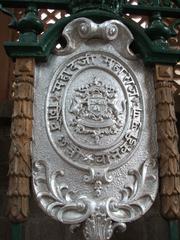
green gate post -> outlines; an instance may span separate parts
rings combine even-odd
[[[177,220],[171,220],[169,221],[169,225],[170,237],[169,235],[170,240],[180,240],[179,224],[179,221]]]
[[[23,240],[22,228],[22,224],[21,223],[17,223],[16,225],[16,223],[12,223],[11,226],[11,240]]]

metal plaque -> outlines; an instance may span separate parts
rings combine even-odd
[[[63,32],[68,44],[64,49],[56,50],[51,56],[48,63],[36,64],[33,138],[32,150],[33,166],[33,186],[37,200],[41,208],[50,216],[64,223],[76,225],[85,221],[84,232],[86,239],[97,240],[106,240],[110,238],[115,227],[119,226],[124,231],[127,223],[140,218],[151,206],[156,196],[158,184],[158,174],[156,161],[157,151],[153,78],[151,70],[144,66],[142,61],[129,50],[133,37],[129,30],[120,22],[115,20],[107,21],[101,24],[97,24],[86,18],[80,18],[73,21],[66,26]]]

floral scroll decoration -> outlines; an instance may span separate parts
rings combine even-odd
[[[152,195],[148,193],[144,193],[144,189],[147,181],[153,183],[157,180],[155,175],[148,173],[149,162],[145,161],[141,166],[139,170],[130,170],[127,174],[135,179],[119,191],[119,197],[117,198],[109,197],[105,199],[100,199],[100,201],[96,202],[91,199],[91,192],[85,194],[80,191],[71,191],[67,184],[63,183],[63,179],[65,172],[61,170],[50,172],[46,162],[42,160],[35,162],[34,166],[33,177],[36,195],[38,200],[41,204],[41,207],[45,209],[48,214],[54,218],[64,223],[73,224],[77,224],[85,221],[84,232],[86,239],[90,240],[94,239],[101,240],[109,240],[115,227],[119,227],[123,232],[126,228],[126,222],[135,220],[139,214],[143,215],[154,201],[154,199]]]

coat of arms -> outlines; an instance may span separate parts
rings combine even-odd
[[[86,84],[86,85],[74,90],[75,94],[73,96],[72,102],[70,106],[69,112],[74,115],[74,117],[71,123],[71,127],[73,127],[75,132],[79,134],[87,134],[91,136],[96,144],[99,144],[100,140],[104,136],[115,135],[122,130],[123,124],[123,120],[122,116],[124,112],[126,107],[126,102],[124,98],[121,102],[117,96],[117,91],[113,87],[109,86],[94,78],[93,82]]]

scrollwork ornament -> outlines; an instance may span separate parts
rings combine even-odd
[[[120,220],[124,222],[128,222],[129,218],[136,219],[139,214],[142,216],[145,213],[146,209],[146,202],[151,202],[152,204],[154,200],[151,194],[143,194],[145,182],[148,178],[152,183],[157,181],[156,175],[152,175],[147,177],[148,163],[145,161],[140,169],[141,170],[130,170],[128,173],[134,178],[134,182],[124,186],[124,188],[119,192],[120,194],[118,201],[114,199],[109,199],[109,203],[107,204],[108,208],[107,210],[108,214],[114,221],[118,221],[119,218]]]
[[[46,190],[42,190],[38,191],[36,196],[39,202],[45,207],[46,211],[49,215],[62,222],[66,223],[66,222],[70,224],[76,222],[76,223],[84,221],[90,214],[90,210],[88,206],[84,201],[87,197],[79,195],[78,192],[70,191],[68,185],[64,183],[58,183],[58,177],[62,177],[64,175],[64,171],[62,175],[62,171],[56,171],[50,174],[49,179],[48,177],[49,173],[49,169],[45,161],[39,161],[34,163],[34,169],[33,173],[34,177],[34,184],[37,188],[40,186]],[[73,219],[66,219],[65,214],[69,211],[76,211],[80,213],[77,218]],[[45,205],[43,204],[45,200]],[[44,188],[42,186],[44,184]]]
[[[99,213],[92,215],[91,217],[86,220],[84,231],[84,235],[87,240],[104,240],[104,239],[108,240],[111,238],[113,231],[113,224],[111,219],[105,215],[103,214],[97,214]]]
[[[129,171],[129,175],[134,176],[134,182],[124,187],[120,192],[118,199],[111,198],[103,199],[99,193],[102,184],[99,180],[95,182],[97,196],[100,201],[95,201],[85,194],[75,191],[70,190],[67,184],[63,183],[64,171],[57,171],[50,173],[45,161],[37,161],[34,165],[33,177],[36,194],[38,200],[49,215],[58,220],[65,223],[74,224],[80,223],[86,220],[84,231],[85,236],[87,240],[109,240],[115,227],[119,227],[123,232],[126,227],[125,223],[136,219],[139,215],[143,215],[147,209],[147,205],[152,204],[154,197],[150,194],[144,193],[144,189],[145,181],[149,180],[153,183],[157,178],[153,175],[148,175],[148,163],[145,161],[138,172],[138,170]],[[58,177],[60,177],[59,183],[58,181]]]

